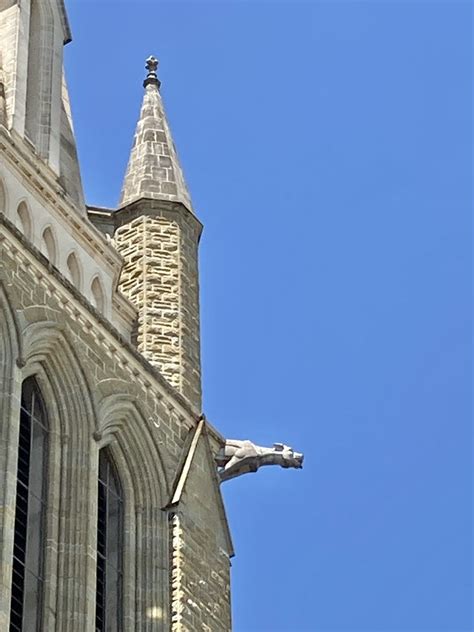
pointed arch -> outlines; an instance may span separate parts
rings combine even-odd
[[[43,254],[47,257],[49,261],[52,265],[56,265],[57,261],[57,253],[56,240],[54,230],[51,226],[47,226],[43,231],[42,236],[42,248]]]
[[[94,455],[92,434],[95,426],[95,407],[89,382],[67,331],[55,322],[42,321],[28,325],[24,331],[24,362],[23,377],[34,375],[42,391],[46,407],[53,412],[49,417],[51,434],[49,463],[49,484],[54,487],[54,502],[56,510],[48,513],[48,523],[46,527],[46,537],[57,543],[46,552],[45,573],[49,571],[53,579],[47,586],[46,602],[52,606],[45,609],[45,621],[42,629],[65,629],[68,624],[70,598],[87,604],[87,608],[79,614],[78,624],[81,629],[91,629],[93,622],[93,606],[86,598],[87,587],[80,581],[68,587],[67,577],[76,576],[93,576],[95,566],[94,561],[86,552],[94,546],[96,527],[94,522],[96,481],[94,477]]]
[[[32,224],[31,213],[26,202],[22,200],[17,208],[17,218],[19,226],[25,237],[30,240],[32,239]]]
[[[159,448],[150,423],[141,412],[135,398],[129,394],[119,395],[110,392],[97,406],[100,424],[95,435],[99,450],[106,445],[116,465],[124,492],[124,540],[123,563],[124,574],[131,580],[124,585],[123,608],[130,623],[142,621],[150,604],[165,604],[167,599],[168,581],[167,516],[163,509],[169,495],[169,485]],[[150,594],[146,596],[134,590],[136,579],[147,575],[150,580]],[[136,539],[137,532],[141,534],[141,545]],[[117,393],[118,384],[114,383],[113,390]]]
[[[25,365],[24,377],[28,376],[40,366],[49,383],[50,391],[56,402],[61,414],[55,431],[68,436],[79,444],[86,442],[94,430],[96,416],[92,393],[88,380],[75,351],[74,346],[69,340],[64,328],[54,321],[40,321],[28,325],[23,332],[23,361]]]
[[[95,630],[99,631],[123,629],[123,581],[124,577],[123,568],[124,538],[125,534],[124,525],[124,499],[123,488],[117,466],[108,448],[104,447],[99,451],[98,460],[98,490],[97,505],[98,515],[97,526],[96,571],[96,621]]]
[[[39,386],[35,378],[31,377],[22,382],[21,409],[19,425],[18,457],[16,475],[16,486],[13,570],[11,588],[10,625],[11,629],[22,629],[27,621],[35,621],[38,628],[43,615],[43,605],[45,582],[44,564],[46,541],[43,537],[47,509],[48,489],[46,473],[49,437],[48,418]]]
[[[130,471],[137,472],[134,483],[137,502],[145,502],[145,496],[155,499],[158,504],[164,505],[168,497],[169,491],[169,485],[161,454],[151,435],[151,431],[145,418],[137,407],[134,397],[125,393],[112,393],[101,400],[97,408],[97,414],[98,424],[94,435],[100,447],[117,443],[127,446],[127,455],[125,460]],[[155,482],[162,481],[162,488],[159,489],[155,486],[147,488],[147,482]]]
[[[92,281],[91,285],[91,289],[93,301],[94,305],[98,311],[103,312],[105,307],[105,296],[102,283],[98,275],[97,274]]]
[[[135,492],[136,486],[130,472],[130,465],[125,458],[126,448],[116,441],[112,441],[99,448],[99,454],[103,449],[107,450],[115,465],[123,494],[123,540],[122,563],[123,573],[127,580],[123,586],[122,608],[124,621],[129,620],[131,625],[135,621],[136,599],[135,589],[137,578],[137,501]]]
[[[81,290],[82,286],[82,271],[76,254],[73,250],[67,257],[67,267],[69,275],[70,280],[77,289]]]
[[[21,354],[20,339],[19,330],[14,310],[4,286],[0,280],[0,369],[4,370],[13,365],[15,361]]]

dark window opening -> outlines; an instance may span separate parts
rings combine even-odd
[[[23,383],[20,416],[17,474],[15,521],[10,618],[10,632],[36,632],[40,631],[41,604],[44,580],[43,573],[43,537],[46,496],[45,472],[47,449],[47,423],[44,407],[39,389],[34,378],[29,378]]]
[[[96,632],[118,632],[122,629],[121,620],[122,586],[123,581],[122,564],[122,538],[123,500],[121,488],[112,462],[109,458],[106,450],[100,450],[99,457],[98,499],[97,542],[96,617]]]

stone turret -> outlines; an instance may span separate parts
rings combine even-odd
[[[156,58],[150,57],[146,64],[148,73],[144,83],[145,93],[122,190],[119,210],[114,215],[115,232],[114,239],[117,248],[124,258],[124,265],[120,281],[120,289],[134,304],[138,311],[136,342],[138,349],[187,400],[199,411],[201,405],[200,345],[198,261],[198,246],[202,225],[193,213],[190,197],[184,179],[161,99]]]

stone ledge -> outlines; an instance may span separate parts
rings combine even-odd
[[[114,231],[121,226],[143,215],[146,215],[151,217],[158,216],[162,213],[174,214],[189,219],[191,223],[196,229],[198,236],[198,241],[202,233],[203,225],[201,221],[183,204],[179,202],[154,199],[145,197],[134,201],[118,209],[112,209],[103,207],[91,206],[86,206],[91,222],[95,223],[94,221],[112,226]]]

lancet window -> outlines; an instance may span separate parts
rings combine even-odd
[[[21,400],[17,473],[16,502],[10,616],[10,632],[36,632],[40,630],[41,611],[44,580],[43,564],[44,560],[44,525],[47,496],[46,483],[46,473],[48,430],[47,417],[39,388],[34,378],[29,378],[23,383]]]
[[[96,609],[96,632],[120,632],[122,625],[121,609],[123,576],[122,565],[123,519],[123,500],[122,491],[115,468],[107,449],[102,449],[99,454],[98,499],[97,548]]]

